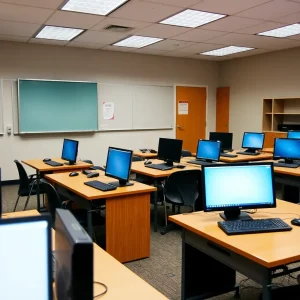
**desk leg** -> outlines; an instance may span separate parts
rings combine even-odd
[[[37,209],[39,213],[41,209],[40,206],[40,171],[38,170],[36,170],[36,174],[37,178],[36,182],[37,186]]]
[[[87,213],[87,225],[88,233],[91,238],[92,240],[93,238],[93,233],[92,216],[92,208],[91,203],[88,202]]]
[[[262,300],[270,300],[272,299],[271,292],[271,276],[269,273],[268,276],[267,274],[263,283],[263,291],[262,291],[263,293]]]
[[[154,193],[154,232],[157,232],[158,226],[158,181],[156,178],[154,181],[154,185],[157,189]]]

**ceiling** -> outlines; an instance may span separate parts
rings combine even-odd
[[[64,11],[60,10],[65,0],[0,0],[0,40],[4,40],[31,43],[59,45],[65,47],[77,47],[158,55],[165,56],[212,60],[223,60],[254,55],[289,48],[300,47],[300,34],[286,38],[275,38],[255,35],[257,33],[300,22],[300,0],[168,0],[130,0],[107,16],[102,16]],[[186,8],[229,15],[227,17],[193,29],[189,28],[159,24],[161,20],[182,11]],[[36,34],[45,24],[50,25],[85,29],[86,31],[70,42],[53,40],[39,39],[33,38]],[[140,49],[112,46],[112,44],[131,35],[138,35],[163,38],[164,40]],[[198,53],[225,47],[231,45],[257,48],[249,51],[222,57],[215,57],[202,55]],[[132,27],[131,31],[123,33],[104,30],[108,25],[118,25]]]

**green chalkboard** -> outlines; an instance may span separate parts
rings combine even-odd
[[[19,123],[19,133],[69,132],[80,131],[93,131],[98,130],[98,106],[97,83],[87,82],[74,82],[60,81],[42,80],[18,79],[18,86]]]

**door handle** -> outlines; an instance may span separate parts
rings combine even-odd
[[[184,128],[180,125],[176,125],[176,126],[178,129],[182,129]]]

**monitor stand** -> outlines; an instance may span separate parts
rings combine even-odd
[[[135,184],[132,182],[121,180],[113,182],[109,182],[109,184],[117,187],[120,187],[131,186]]]
[[[257,149],[249,148],[244,151],[246,153],[253,154],[257,153],[256,150]]]
[[[173,167],[173,161],[169,160],[168,160],[163,164],[167,166]]]
[[[291,164],[299,164],[299,159],[298,161],[294,161],[296,160],[285,158],[287,159],[281,160],[279,160],[278,163]]]
[[[75,162],[65,162],[64,165],[75,165],[77,163]]]
[[[224,213],[220,213],[220,215],[225,221],[240,220],[252,220],[252,218],[245,212],[241,212],[239,208],[235,209],[224,210]]]

